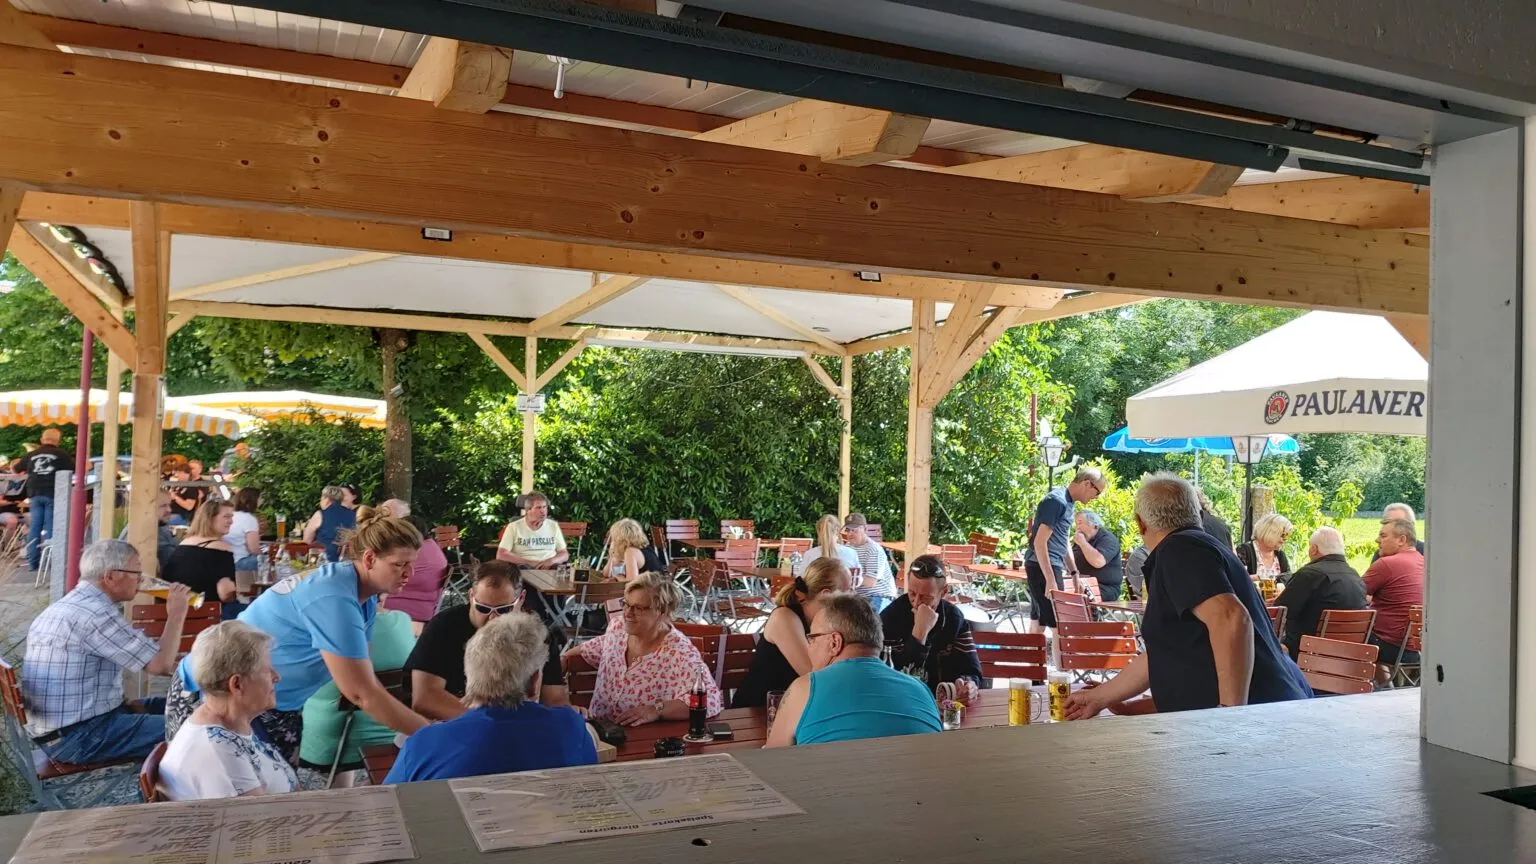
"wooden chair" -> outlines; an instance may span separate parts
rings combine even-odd
[[[755,538],[736,540],[726,540],[724,548],[716,551],[715,559],[735,577],[747,581],[755,577],[749,572],[756,568],[760,551],[760,541]]]
[[[670,565],[671,560],[670,547],[664,528],[659,525],[652,525],[649,530],[649,534],[652,547],[656,550],[664,565]]]
[[[809,538],[786,538],[781,539],[778,554],[781,560],[786,559],[791,555],[797,553],[803,556],[813,547],[814,541]]]
[[[1086,596],[1080,593],[1048,589],[1047,593],[1049,601],[1053,604],[1056,619],[1059,624],[1063,622],[1074,622],[1087,623],[1093,621],[1093,613]]]
[[[597,669],[576,653],[567,660],[566,683],[571,704],[586,709],[590,708],[597,678]]]
[[[971,532],[967,539],[967,543],[975,547],[975,554],[983,558],[996,559],[1001,539],[978,532]]]
[[[190,652],[198,634],[220,623],[222,619],[221,603],[205,601],[200,607],[190,609],[183,626],[181,639],[177,652],[178,658],[186,655]],[[130,609],[130,625],[152,639],[158,640],[165,632],[168,608],[165,603],[135,604]],[[149,673],[142,671],[139,675],[141,695],[148,692]]]
[[[755,535],[755,524],[754,520],[746,519],[725,519],[720,521],[719,526],[720,529],[719,534],[721,538],[725,538],[728,533],[728,529],[735,528],[741,528],[746,535]]]
[[[568,621],[572,622],[570,635],[574,638],[583,637],[581,626],[585,612],[607,607],[610,602],[620,600],[624,597],[627,582],[619,581],[589,581],[574,583],[578,590],[566,606],[564,613]],[[586,633],[587,637],[601,633]]]
[[[684,543],[700,540],[700,524],[698,519],[667,519],[665,523],[664,535],[667,542],[666,548],[670,559],[674,543]]]
[[[973,544],[946,544],[941,547],[941,559],[945,565],[963,567],[975,562],[977,551],[977,546]]]
[[[452,551],[455,556],[456,563],[462,566],[462,541],[459,527],[452,525],[445,525],[432,527],[432,539],[445,553]]]
[[[973,632],[983,677],[996,686],[996,682],[1014,678],[1028,679],[1032,681],[1044,681],[1046,677],[1046,639],[1044,634],[1007,633],[999,632]]]
[[[729,570],[724,562],[714,559],[694,559],[690,570],[692,586],[698,597],[699,608],[705,620],[734,629],[749,621],[760,621],[767,618],[769,611],[766,607],[769,598],[733,587]]]
[[[1379,651],[1378,646],[1311,636],[1303,636],[1297,662],[1312,689],[1318,692],[1337,694],[1372,693],[1375,688],[1376,662]]]
[[[717,673],[717,683],[727,704],[744,681],[752,664],[756,649],[757,636],[753,634],[728,633],[720,640],[716,665]]]
[[[1080,681],[1095,673],[1104,673],[1125,668],[1139,652],[1135,626],[1129,622],[1096,622],[1062,621],[1058,618],[1057,634],[1059,654],[1057,662],[1060,669],[1073,672]]]
[[[571,561],[581,561],[581,549],[584,539],[587,535],[589,526],[587,522],[556,522],[568,544],[573,537],[576,541],[575,548],[571,555]]]
[[[1391,670],[1390,681],[1392,687],[1397,687],[1400,676],[1408,686],[1419,686],[1421,666],[1417,663],[1404,664],[1401,657],[1404,652],[1420,653],[1422,649],[1422,634],[1424,623],[1424,607],[1419,605],[1409,606],[1409,624],[1403,641],[1399,646],[1398,657]]]
[[[877,544],[883,541],[883,531],[880,524],[870,523],[865,526],[866,535]]]
[[[360,709],[343,694],[338,700],[338,710],[345,718],[326,784],[327,789],[333,784],[342,755],[345,750],[349,733],[356,715]],[[375,676],[384,689],[408,708],[411,702],[409,691],[410,674],[404,669],[375,671]]]
[[[1272,625],[1277,637],[1284,639],[1285,627],[1288,611],[1287,607],[1279,606],[1268,606],[1267,609]]]
[[[1321,615],[1317,636],[1324,639],[1364,644],[1372,630],[1376,614],[1374,609],[1354,611],[1327,609]]]
[[[39,746],[35,744],[27,731],[25,702],[15,667],[0,658],[0,700],[4,706],[7,748],[18,773],[27,780],[33,797],[47,809],[67,809],[54,790],[71,783],[66,778],[84,779],[83,775],[120,765],[137,762],[136,757],[86,764],[68,763],[54,760]],[[112,784],[102,783],[91,801],[71,802],[71,808],[93,806],[112,792]]]
[[[160,766],[168,747],[168,742],[160,741],[154,748],[142,764],[138,777],[139,788],[141,799],[144,803],[154,803],[168,800],[159,789],[159,776]]]

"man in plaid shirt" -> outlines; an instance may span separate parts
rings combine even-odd
[[[165,734],[163,699],[125,702],[122,670],[131,668],[157,675],[172,675],[188,608],[189,588],[175,584],[169,592],[166,627],[158,643],[131,627],[117,604],[131,601],[137,592],[141,570],[136,550],[121,540],[103,540],[89,546],[80,557],[80,582],[74,590],[39,614],[29,628],[21,682],[28,718],[28,734],[56,762],[81,764],[147,756]]]

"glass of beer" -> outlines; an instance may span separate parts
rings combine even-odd
[[[1263,598],[1266,603],[1272,602],[1278,595],[1277,579],[1271,575],[1267,575],[1259,577],[1259,587]]]
[[[143,593],[156,598],[162,601],[167,601],[169,594],[169,586],[154,587],[143,589]],[[200,608],[205,599],[203,593],[194,593],[189,596],[188,602],[189,608],[193,609]]]
[[[1009,683],[1009,726],[1029,725],[1036,721],[1043,719],[1045,701],[1041,694],[1033,692],[1028,679],[1011,679]]]
[[[1049,672],[1048,679],[1049,705],[1050,717],[1053,722],[1062,722],[1066,720],[1066,704],[1070,695],[1071,685],[1071,677],[1068,672]]]

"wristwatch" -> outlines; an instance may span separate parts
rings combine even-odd
[[[653,706],[658,719],[662,717],[664,709],[665,700],[658,699]]]

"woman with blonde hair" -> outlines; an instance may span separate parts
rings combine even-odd
[[[160,575],[164,581],[188,585],[194,592],[203,594],[206,600],[222,602],[224,620],[233,619],[242,607],[236,600],[236,563],[232,548],[223,540],[233,524],[234,504],[221,499],[210,498],[203,501],[194,512],[191,524],[185,537],[162,565]]]
[[[707,692],[707,716],[714,716],[722,710],[722,697],[711,670],[689,638],[672,626],[672,617],[682,599],[683,591],[667,574],[647,572],[629,581],[624,592],[622,616],[601,636],[585,642],[561,655],[566,665],[576,654],[598,670],[588,716],[634,726],[663,720],[683,720],[688,718],[688,698],[696,683],[703,682]]]
[[[1272,512],[1259,518],[1253,527],[1253,539],[1237,547],[1237,554],[1251,576],[1278,576],[1291,573],[1291,569],[1283,547],[1293,526],[1287,518],[1277,513]]]
[[[759,635],[752,663],[745,678],[737,689],[732,704],[733,708],[764,706],[768,692],[783,691],[797,678],[812,671],[809,638],[810,626],[821,606],[822,598],[832,593],[851,591],[852,577],[843,562],[830,558],[819,558],[808,566],[803,575],[783,585],[774,598],[778,608],[773,610]]]
[[[633,579],[644,572],[664,573],[666,568],[656,551],[650,544],[641,525],[635,519],[625,518],[617,521],[609,529],[607,537],[605,577],[615,580]]]
[[[842,542],[842,521],[835,515],[830,514],[822,516],[816,526],[817,544],[808,551],[803,559],[803,564],[808,564],[820,558],[831,558],[839,561],[846,567],[856,583],[859,582],[861,564],[857,551]]]
[[[343,534],[341,560],[286,578],[263,593],[247,607],[238,619],[273,637],[272,666],[280,677],[276,686],[275,707],[259,717],[267,737],[291,764],[297,765],[303,726],[303,703],[324,685],[334,680],[343,696],[383,725],[408,736],[430,722],[404,705],[385,689],[374,673],[370,657],[370,641],[382,594],[398,592],[410,574],[423,538],[411,523],[363,506],[354,529]],[[197,703],[198,682],[185,660],[168,688],[166,715],[168,740]]]

